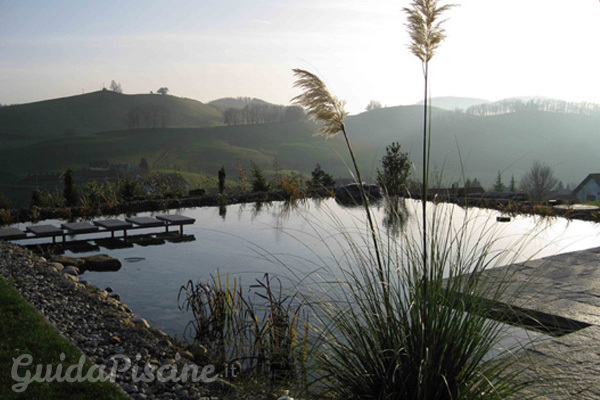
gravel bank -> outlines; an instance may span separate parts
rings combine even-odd
[[[80,348],[90,361],[101,366],[106,364],[108,372],[115,363],[111,357],[117,356],[118,370],[115,381],[134,399],[192,399],[221,397],[225,386],[219,379],[210,383],[195,379],[192,383],[193,365],[198,367],[197,379],[208,363],[204,348],[176,342],[165,334],[148,326],[147,321],[133,315],[130,309],[118,300],[118,296],[107,292],[78,279],[72,269],[55,262],[51,262],[16,245],[0,241],[0,275],[8,282],[64,336]],[[186,381],[169,379],[169,376],[182,378],[186,369],[188,373]],[[162,367],[164,379],[157,379],[157,370]],[[207,369],[205,376],[212,378],[217,374]],[[131,367],[125,368],[125,356],[131,360]],[[33,365],[42,362],[34,360]]]

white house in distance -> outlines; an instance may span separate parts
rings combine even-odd
[[[590,174],[573,190],[572,195],[574,197],[580,202],[582,203],[600,200],[600,173],[596,173],[594,174]]]

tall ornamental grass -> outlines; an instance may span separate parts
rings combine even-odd
[[[509,264],[515,255],[513,251],[493,251],[495,239],[491,228],[474,233],[468,215],[463,216],[463,222],[457,226],[453,221],[456,215],[443,215],[436,206],[429,218],[424,207],[420,231],[422,237],[401,234],[394,240],[384,239],[373,219],[366,196],[362,192],[370,240],[358,241],[342,227],[337,240],[341,239],[348,252],[335,266],[337,279],[313,283],[312,287],[325,288],[312,294],[310,302],[313,316],[318,321],[314,349],[314,389],[323,396],[345,399],[503,399],[523,389],[513,358],[507,355],[488,360],[498,341],[503,324],[486,317],[495,301],[506,299],[509,276],[504,276],[492,283],[486,281],[485,269]],[[360,183],[360,175],[343,121],[345,114],[342,102],[332,95],[317,76],[302,70],[294,70],[298,80],[296,85],[305,91],[295,100],[305,107],[312,119],[322,124],[321,131],[328,134],[343,133]]]
[[[509,352],[521,349],[518,343],[513,349],[498,350],[498,342],[502,335],[503,323],[488,318],[498,301],[506,302],[519,293],[509,286],[512,277],[509,269],[489,280],[486,269],[511,263],[529,238],[513,242],[513,251],[495,250],[502,238],[491,224],[482,224],[481,218],[471,218],[468,210],[447,209],[441,204],[432,210],[437,223],[430,226],[429,273],[424,277],[420,236],[411,230],[404,231],[390,241],[383,234],[379,236],[386,290],[382,289],[379,271],[374,267],[373,246],[342,229],[338,240],[349,251],[320,279],[316,279],[306,288],[311,288],[312,324],[318,336],[312,354],[314,392],[321,396],[344,399],[503,399],[520,391],[526,383],[520,377],[515,357]],[[463,222],[455,223],[459,217]]]
[[[454,6],[449,4],[445,5],[440,5],[437,0],[413,0],[410,7],[404,9],[408,16],[407,28],[411,39],[410,51],[421,61],[424,81],[423,114],[422,175],[422,213],[425,219],[427,212],[428,184],[430,159],[431,141],[428,85],[429,81],[429,63],[446,36],[442,25],[445,21],[440,19],[444,13]],[[423,233],[423,249],[422,253],[424,268],[427,268],[428,255],[427,234],[427,223],[422,225]]]

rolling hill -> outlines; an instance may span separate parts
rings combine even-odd
[[[442,171],[447,185],[464,177],[476,177],[486,186],[492,185],[498,171],[502,171],[504,183],[509,182],[512,174],[519,181],[529,168],[534,160],[539,160],[551,166],[557,178],[567,183],[579,183],[588,173],[600,171],[600,162],[596,161],[600,150],[600,113],[587,114],[549,112],[527,109],[499,115],[479,116],[434,109],[432,113],[432,170]],[[348,118],[347,125],[357,141],[364,144],[371,143],[382,146],[398,140],[405,151],[410,153],[412,161],[417,166],[421,164],[422,122],[422,108],[417,105],[376,110]],[[379,146],[378,153],[383,152]]]
[[[239,106],[236,99],[220,99],[214,106],[172,96],[154,95],[122,95],[111,92],[97,92],[86,95],[16,106],[0,108],[0,167],[0,190],[8,194],[18,186],[23,193],[32,190],[22,181],[29,172],[58,172],[70,168],[86,168],[92,160],[107,160],[113,164],[122,163],[137,165],[143,156],[157,170],[179,170],[188,174],[213,176],[223,164],[230,178],[234,178],[238,163],[247,169],[251,160],[268,172],[272,172],[276,159],[283,169],[309,173],[317,162],[336,177],[349,176],[341,157],[346,160],[346,150],[341,136],[331,140],[311,136],[317,129],[313,123],[305,121],[223,126],[219,108]],[[518,182],[536,159],[550,165],[558,178],[565,183],[579,183],[588,173],[600,171],[597,155],[600,151],[600,113],[550,112],[529,108],[493,115],[483,115],[432,108],[432,168],[435,173],[443,171],[443,184],[459,181],[464,177],[477,178],[486,186],[491,186],[498,171],[502,171],[504,183],[508,183],[513,175]],[[413,105],[378,109],[346,118],[346,124],[365,177],[372,180],[387,145],[394,141],[399,142],[415,164],[415,173],[420,174],[422,131],[422,106]],[[145,104],[154,104],[168,109],[170,118],[166,126],[126,128],[127,111]],[[75,135],[64,135],[66,125],[77,131]]]
[[[0,140],[5,141],[34,140],[54,138],[62,136],[80,136],[105,131],[127,129],[133,120],[129,116],[134,117],[133,112],[137,113],[139,127],[164,122],[165,127],[190,127],[213,126],[222,123],[222,114],[214,107],[194,100],[167,95],[149,94],[126,95],[106,90],[86,94],[20,105],[0,107]],[[157,116],[162,118],[156,122]]]

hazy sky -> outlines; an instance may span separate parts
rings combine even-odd
[[[359,113],[372,98],[386,105],[409,104],[419,101],[422,95],[422,75],[420,63],[407,49],[408,40],[402,8],[409,5],[409,0],[168,0],[84,1],[0,0],[0,104],[21,103],[91,92],[108,86],[113,79],[121,83],[125,93],[147,93],[166,85],[172,94],[205,102],[225,96],[250,96],[285,105],[295,94],[291,69],[297,67],[317,72],[337,96],[346,100],[350,111]],[[596,0],[456,0],[458,6],[447,14],[447,39],[431,63],[432,96],[464,96],[498,100],[506,97],[534,95],[600,103],[600,2]]]

